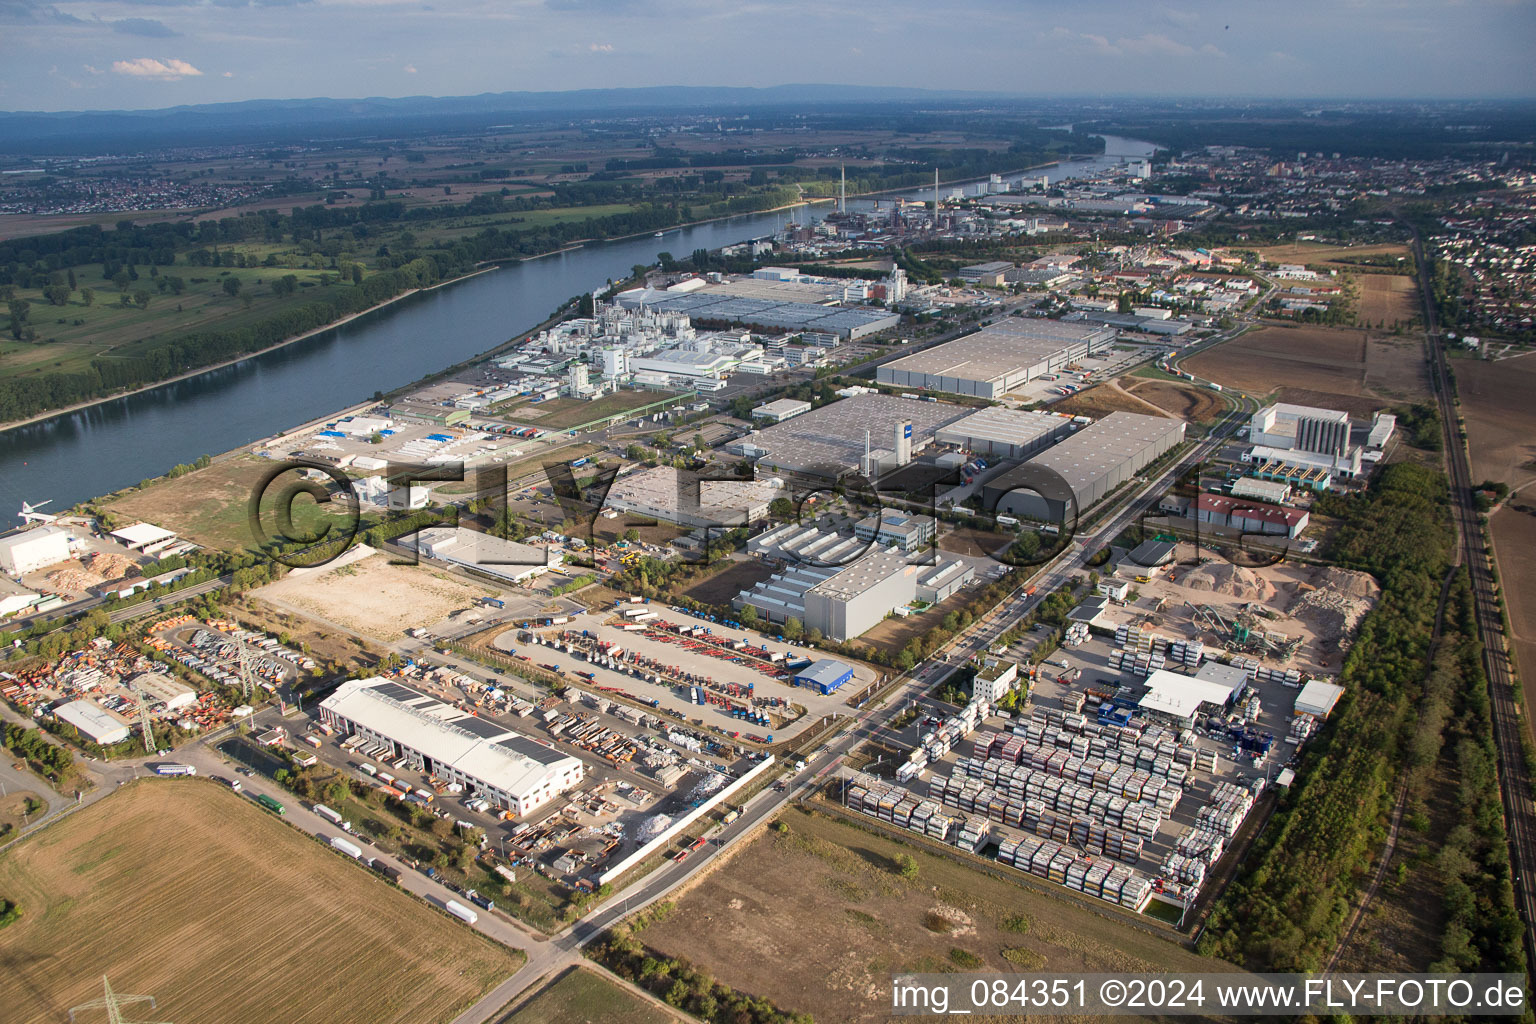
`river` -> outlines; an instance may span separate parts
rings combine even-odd
[[[662,250],[683,257],[700,248],[712,249],[774,232],[790,219],[819,218],[834,207],[824,204],[703,223],[650,236],[593,244],[505,267],[407,298],[313,337],[196,376],[0,433],[0,530],[23,503],[51,500],[50,512],[162,473],[174,465],[240,447],[406,384],[486,351],[538,324],[563,300],[627,274],[634,264],[650,264]],[[1153,151],[1151,144],[1108,136],[1105,156],[1040,170],[1054,180],[1081,176]],[[931,189],[901,193],[914,198],[931,198]]]

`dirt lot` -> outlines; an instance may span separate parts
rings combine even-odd
[[[1358,290],[1357,313],[1360,320],[1369,323],[1383,323],[1389,329],[1397,323],[1408,324],[1418,313],[1418,299],[1412,278],[1408,275],[1367,273],[1354,276]]]
[[[1472,473],[1475,483],[1487,479],[1502,480],[1515,489],[1536,479],[1536,402],[1531,401],[1536,392],[1536,357],[1528,355],[1494,362],[1458,358],[1451,366],[1462,401],[1461,411],[1467,421]]]
[[[209,547],[233,551],[253,545],[254,541],[247,517],[247,504],[265,474],[277,464],[248,454],[234,457],[174,479],[158,481],[145,490],[132,491],[103,503],[125,523],[140,519],[174,531],[184,538]],[[345,505],[316,505],[308,496],[300,496],[293,504],[295,529],[314,536],[325,519],[345,525]],[[294,473],[284,475],[263,493],[273,496],[298,479]],[[263,515],[264,528],[275,533],[275,517]]]
[[[826,816],[790,809],[779,816],[791,829],[785,835],[765,830],[731,860],[685,894],[667,919],[644,930],[641,939],[669,956],[684,956],[728,985],[769,999],[784,1009],[812,1014],[817,1021],[871,1021],[888,1019],[890,974],[905,971],[947,971],[963,960],[981,971],[1135,971],[1222,970],[1227,965],[1198,957],[1169,940],[1032,888],[1026,880],[1003,881],[917,847],[907,847]],[[915,878],[901,878],[893,859],[901,852],[911,853],[919,864]]]
[[[1276,400],[1345,410],[1353,416],[1368,419],[1372,412],[1393,405],[1427,398],[1427,378],[1421,350],[1415,337],[1380,336],[1354,329],[1265,327],[1191,357],[1184,365],[1195,374],[1256,394],[1273,396]]]
[[[737,562],[717,574],[697,582],[683,591],[680,595],[702,602],[715,605],[726,605],[742,590],[752,588],[756,583],[769,579],[774,571],[757,559],[745,559]]]
[[[1137,398],[1113,383],[1102,383],[1053,403],[1048,407],[1050,412],[1071,415],[1085,415],[1098,418],[1116,411],[1126,411],[1144,415],[1156,415],[1164,412],[1161,408],[1144,399]]]
[[[558,398],[519,408],[514,419],[526,421],[547,429],[569,429],[592,421],[664,400],[668,396],[653,392],[621,391],[592,401],[570,398]]]
[[[279,608],[310,615],[385,642],[397,640],[407,628],[425,626],[441,621],[451,612],[471,606],[476,597],[497,595],[496,588],[472,584],[426,562],[420,565],[390,565],[390,556],[380,553],[351,564],[298,577],[291,576],[255,591],[259,598]]]
[[[574,968],[538,992],[534,997],[500,1020],[498,1024],[656,1024],[674,1024],[679,1019],[597,972],[583,968]]]
[[[249,594],[233,597],[236,618],[246,625],[265,630],[275,636],[286,633],[293,647],[306,647],[313,658],[321,662],[335,662],[344,671],[375,666],[386,652],[380,648],[351,635],[319,627],[311,619],[276,608]]]
[[[958,527],[941,535],[937,544],[940,550],[981,557],[993,555],[1006,549],[1012,542],[1012,536],[999,533],[979,530],[968,527]]]
[[[911,639],[922,636],[934,627],[940,624],[945,615],[952,611],[957,611],[971,596],[969,591],[963,591],[930,608],[911,616],[886,619],[860,636],[857,642],[866,644],[872,648],[894,652],[900,652]]]
[[[1262,259],[1273,263],[1330,264],[1347,267],[1346,260],[1372,256],[1409,256],[1408,246],[1397,243],[1385,243],[1342,246],[1316,242],[1294,242],[1290,244],[1264,248],[1257,250]]]
[[[30,838],[0,860],[0,892],[22,905],[23,918],[6,929],[7,970],[0,973],[0,1004],[13,1024],[48,1024],[65,1019],[68,1007],[100,996],[103,974],[121,991],[156,996],[155,1020],[301,1024],[349,1020],[406,1024],[449,1020],[517,968],[522,956],[484,939],[284,825],[249,801],[205,780],[138,782]]]
[[[38,793],[25,790],[16,790],[12,789],[4,797],[0,797],[0,841],[10,836],[12,832],[23,827],[30,821],[46,811],[47,803]]]
[[[1207,423],[1216,421],[1228,408],[1227,404],[1216,392],[1206,389],[1159,380],[1143,380],[1133,383],[1127,379],[1131,393],[1188,422]]]

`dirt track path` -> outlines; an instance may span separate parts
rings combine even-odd
[[[1132,391],[1120,386],[1119,379],[1106,381],[1104,385],[1146,407],[1151,413],[1164,418],[1175,418],[1170,412],[1137,395]]]

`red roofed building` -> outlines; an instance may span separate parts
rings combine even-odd
[[[1305,529],[1309,521],[1309,513],[1219,494],[1201,493],[1196,501],[1196,516],[1199,521],[1221,526],[1228,526],[1246,533],[1274,534],[1295,538]]]

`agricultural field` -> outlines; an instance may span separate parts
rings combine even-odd
[[[788,809],[780,816],[788,832],[764,831],[725,864],[680,897],[672,914],[639,932],[640,941],[665,956],[684,957],[723,983],[823,1021],[887,1020],[890,974],[907,971],[1221,971],[1234,969],[1224,963],[1196,956],[1168,937],[1097,913],[1079,903],[1040,892],[1023,881],[1003,881],[954,861],[859,829],[825,814]],[[903,878],[895,858],[905,852],[916,859],[916,875]]]
[[[277,464],[249,454],[240,454],[178,477],[157,480],[145,489],[126,491],[101,503],[104,508],[125,523],[141,519],[175,532],[180,536],[209,548],[231,551],[256,546],[248,518],[248,502],[265,475]],[[318,504],[305,495],[292,504],[294,528],[307,536],[316,536],[328,522],[343,530],[351,520],[347,504],[341,502]],[[270,514],[284,485],[297,481],[297,474],[288,474],[265,492],[269,497],[263,504],[263,528],[276,533],[275,515]]]
[[[589,969],[578,967],[570,970],[500,1020],[496,1024],[634,1024],[677,1024],[679,1018],[626,989],[618,983]]]
[[[270,605],[385,642],[396,641],[406,629],[433,625],[457,610],[471,607],[477,598],[499,594],[496,588],[471,582],[425,562],[419,565],[392,565],[388,554],[379,553],[346,565],[287,577],[255,591],[256,596]]]
[[[1264,327],[1185,359],[1184,366],[1192,373],[1272,400],[1340,409],[1366,421],[1376,411],[1395,405],[1428,400],[1427,374],[1420,342],[1412,337],[1378,335],[1361,330],[1312,327]]]
[[[1357,319],[1368,324],[1382,324],[1389,329],[1399,323],[1407,326],[1419,313],[1418,297],[1412,276],[1396,274],[1359,274],[1355,278],[1358,295],[1356,302]]]
[[[23,917],[5,930],[8,970],[0,974],[0,1003],[13,1024],[48,1024],[65,1019],[68,1007],[100,996],[103,974],[117,990],[156,996],[155,1020],[216,1020],[226,1024],[315,1024],[340,1020],[409,1024],[450,1020],[519,966],[523,955],[497,945],[281,823],[254,804],[206,780],[139,782],[49,827],[0,857],[0,892],[21,905]]]
[[[1511,642],[1527,708],[1536,694],[1536,498],[1516,496],[1491,517],[1490,524],[1499,575],[1510,621]]]
[[[1536,480],[1536,402],[1531,401],[1536,392],[1536,357],[1526,355],[1492,362],[1471,359],[1457,360],[1450,364],[1461,400],[1460,410],[1467,423],[1471,470],[1475,482],[1490,479],[1503,481],[1514,489]]]

